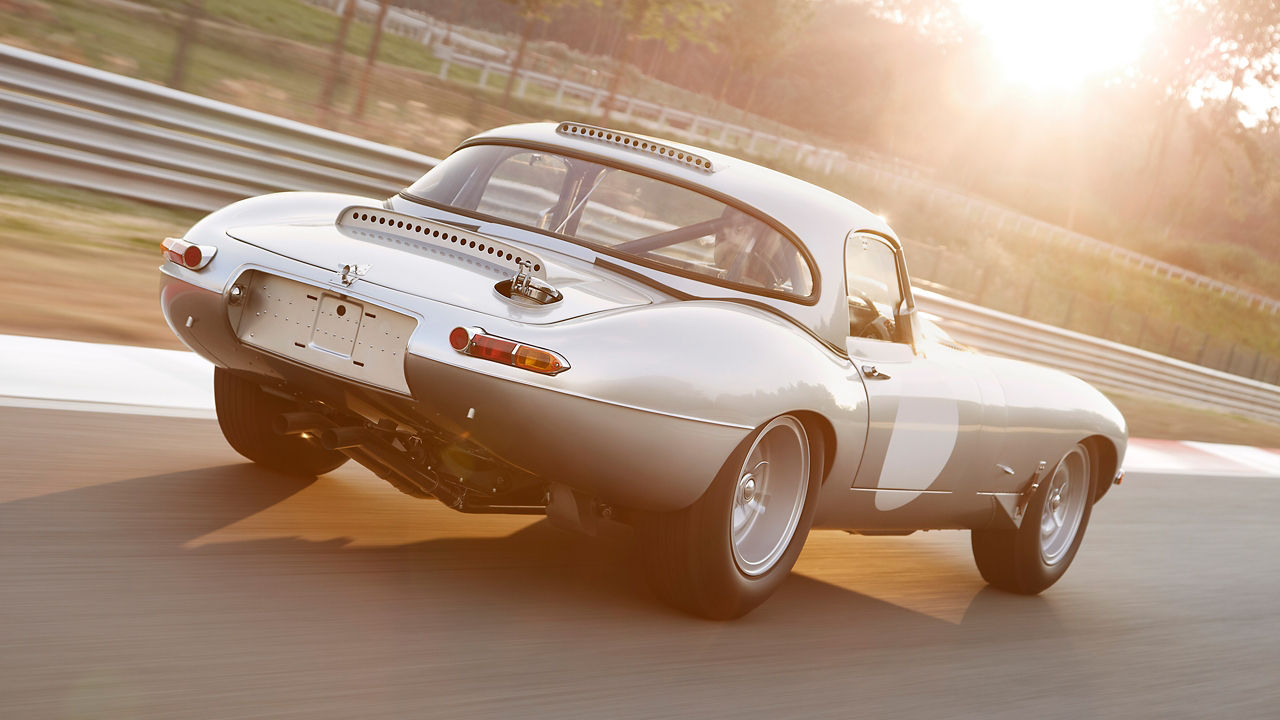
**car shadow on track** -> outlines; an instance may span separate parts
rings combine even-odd
[[[517,717],[532,697],[571,716],[598,716],[600,707],[619,709],[618,717],[677,717],[724,696],[739,698],[746,715],[774,717],[860,703],[917,702],[914,681],[928,679],[935,694],[967,696],[970,710],[988,707],[987,688],[998,686],[1002,698],[1034,706],[1046,680],[1039,659],[1053,647],[1057,672],[1073,675],[1090,660],[1081,652],[1063,653],[1064,632],[1048,602],[981,590],[954,576],[973,569],[931,559],[927,548],[914,557],[963,593],[973,593],[960,622],[945,620],[810,576],[795,573],[769,602],[739,621],[723,623],[693,619],[658,604],[639,576],[635,540],[624,531],[589,540],[561,532],[542,521],[472,518],[385,493],[354,475],[316,480],[286,478],[249,465],[230,465],[126,480],[0,503],[0,608],[0,631],[9,661],[0,653],[0,715],[54,717],[76,703],[87,703],[96,716],[200,717],[204,707],[287,710],[300,717],[361,717],[374,701],[401,710],[427,701],[457,710],[490,708],[493,716]],[[386,523],[421,524],[441,536],[398,544],[364,546],[350,540]],[[851,546],[848,562],[910,563],[911,552],[890,554]],[[295,528],[320,526],[348,534],[314,540],[299,537]],[[760,673],[777,677],[782,694],[759,696]],[[892,577],[869,583],[872,591],[894,590]]]
[[[231,465],[127,480],[0,504],[0,528],[17,540],[0,549],[0,575],[8,579],[6,595],[39,616],[42,598],[85,598],[84,619],[131,617],[140,608],[176,602],[191,616],[284,611],[351,620],[372,611],[408,627],[433,625],[508,626],[516,619],[526,634],[565,622],[594,622],[603,630],[632,637],[656,626],[717,634],[720,627],[750,625],[758,636],[786,644],[806,637],[820,642],[836,627],[856,627],[859,646],[903,645],[914,633],[932,643],[939,633],[977,638],[1020,617],[1038,634],[1054,633],[1053,607],[1039,598],[1019,598],[985,588],[972,596],[959,623],[941,620],[853,590],[796,573],[769,602],[736,624],[706,623],[665,608],[650,593],[639,573],[638,549],[630,531],[616,528],[594,539],[561,532],[543,520],[504,529],[481,517],[482,537],[463,529],[448,536],[396,545],[357,546],[348,539],[374,523],[405,522],[401,512],[342,515],[345,507],[369,502],[341,485],[331,486],[323,504],[298,503],[291,519],[301,526],[322,522],[343,535],[323,540],[304,539],[270,527],[256,530],[256,537],[191,545],[191,541],[271,509],[313,487],[317,480],[285,477],[251,465]],[[849,548],[848,563],[889,561],[855,546]],[[378,498],[374,504],[418,502],[405,498]],[[950,567],[950,572],[972,574],[972,567]],[[929,570],[948,572],[947,563],[934,563]],[[423,510],[459,517],[434,505]]]

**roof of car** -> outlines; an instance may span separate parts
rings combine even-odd
[[[573,123],[551,123],[547,122],[504,126],[481,133],[463,144],[510,142],[563,148],[577,154],[596,157],[611,163],[632,167],[731,198],[772,218],[792,231],[815,252],[837,248],[842,252],[845,237],[850,230],[870,230],[897,238],[882,218],[848,199],[810,183],[741,159],[678,142]],[[624,138],[646,141],[639,144],[623,143]],[[669,156],[672,149],[684,154],[686,158]]]

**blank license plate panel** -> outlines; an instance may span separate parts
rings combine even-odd
[[[248,289],[241,308],[231,308],[230,318],[238,336],[243,343],[338,375],[406,394],[410,394],[404,374],[404,361],[408,340],[417,324],[416,319],[374,304],[356,300],[296,281],[252,270],[237,282]]]
[[[352,355],[364,312],[363,305],[346,300],[342,297],[326,293],[320,296],[310,342],[313,347],[348,357]]]

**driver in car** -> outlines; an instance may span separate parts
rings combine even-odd
[[[721,277],[726,280],[769,289],[782,289],[787,283],[789,278],[786,272],[788,243],[758,220],[735,208],[727,207],[722,216],[722,223],[716,234],[713,250],[715,266],[721,269]]]

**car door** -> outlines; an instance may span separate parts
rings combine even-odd
[[[946,352],[925,352],[911,335],[913,303],[899,249],[883,237],[853,232],[846,239],[846,274],[851,324],[847,350],[860,375],[868,397],[869,419],[866,449],[850,489],[867,494],[882,527],[930,527],[965,526],[976,513],[989,512],[990,503],[977,497],[975,473],[993,454],[989,443],[1001,434],[983,431],[992,418],[987,411],[988,401],[999,407],[999,385],[978,364],[960,361]]]

